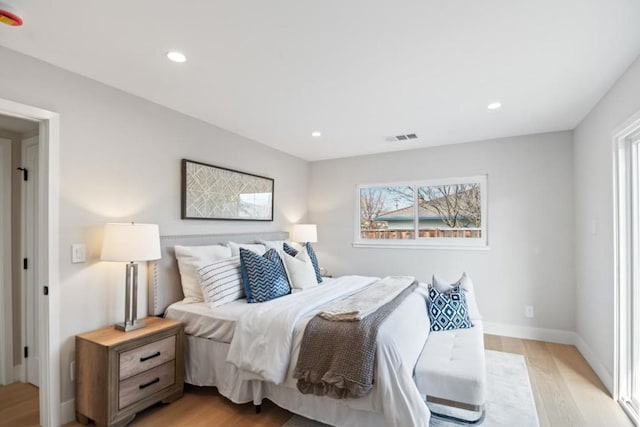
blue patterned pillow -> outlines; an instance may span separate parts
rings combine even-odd
[[[305,245],[306,248],[314,268],[316,276],[316,279],[319,284],[323,282],[322,276],[320,270],[316,254],[312,247],[310,243],[307,242]],[[283,245],[283,250],[288,254],[294,257],[298,254],[298,250],[292,247],[285,242]]]
[[[440,292],[437,288],[430,286],[427,302],[431,323],[431,331],[437,331],[469,328],[474,327],[469,317],[466,300],[466,296],[459,286],[455,287],[448,291],[444,292]]]
[[[283,244],[283,250],[288,254],[294,257],[298,254],[298,250],[291,246],[285,242]]]
[[[241,268],[247,302],[254,303],[265,302],[285,295],[290,293],[290,288],[285,269],[279,256],[276,250],[271,249],[261,256],[249,250],[240,247],[240,254]]]

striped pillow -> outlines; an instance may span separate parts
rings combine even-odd
[[[245,297],[240,266],[240,257],[236,256],[216,261],[199,268],[200,284],[205,301],[209,307],[214,308],[222,305]]]

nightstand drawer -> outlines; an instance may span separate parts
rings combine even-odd
[[[175,383],[175,360],[169,362],[130,378],[120,382],[119,387],[119,409],[122,409],[147,397]]]
[[[122,380],[142,372],[160,365],[175,358],[176,337],[174,335],[122,353],[120,354],[119,367],[119,379]]]

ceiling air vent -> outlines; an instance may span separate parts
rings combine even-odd
[[[386,138],[387,141],[392,142],[405,141],[414,140],[418,138],[416,134],[414,133],[410,133],[412,134],[407,134],[391,136],[387,137]]]

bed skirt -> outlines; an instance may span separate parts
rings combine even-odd
[[[265,397],[279,406],[292,412],[330,425],[339,426],[385,427],[385,417],[381,412],[364,410],[351,407],[342,400],[338,400],[312,395],[304,395],[294,387],[255,380],[251,381],[240,381],[240,373],[236,367],[226,362],[230,344],[187,335],[185,353],[185,382],[197,386],[215,386],[221,394],[233,402],[239,404],[251,402],[259,405]]]

